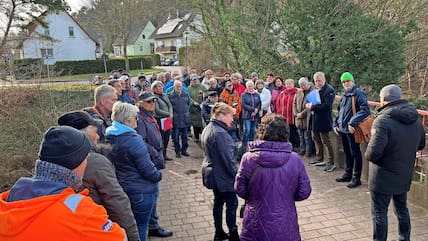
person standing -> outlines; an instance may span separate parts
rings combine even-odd
[[[312,103],[307,103],[305,106],[306,110],[313,112],[312,123],[313,130],[312,131],[312,138],[316,146],[316,159],[309,163],[318,166],[326,166],[324,171],[329,172],[334,171],[336,167],[334,163],[333,148],[329,134],[332,130],[332,108],[335,97],[335,92],[332,86],[327,83],[326,82],[325,74],[322,72],[316,72],[313,77],[316,88],[319,92],[321,103],[314,104]],[[324,160],[324,145],[327,149],[327,159],[328,157],[327,166]]]
[[[256,89],[260,96],[261,100],[261,109],[259,113],[260,117],[260,118],[267,114],[267,113],[271,113],[270,105],[271,101],[271,92],[266,88],[265,87],[265,82],[264,84],[263,80],[258,80],[255,84]]]
[[[111,126],[111,120],[110,116],[112,111],[112,106],[118,99],[115,88],[109,85],[101,85],[95,89],[94,93],[94,97],[95,105],[91,107],[84,108],[83,110],[89,113],[93,118],[102,120],[102,124],[97,126],[97,133],[100,137],[99,142],[105,142],[105,136],[104,134],[107,127]]]
[[[354,188],[361,185],[362,157],[360,148],[360,144],[355,142],[355,135],[354,137],[355,127],[370,114],[370,109],[367,100],[366,93],[358,88],[355,83],[353,75],[348,72],[344,72],[340,78],[341,82],[344,89],[339,102],[338,111],[338,115],[333,124],[334,128],[333,129],[336,134],[341,137],[343,148],[345,155],[346,166],[345,173],[340,177],[336,178],[336,182],[350,182],[347,186],[349,188]],[[356,113],[353,113],[354,106]]]
[[[106,129],[106,142],[112,145],[111,160],[115,167],[118,180],[123,189],[128,196],[130,201],[132,210],[135,217],[141,241],[145,241],[149,226],[149,222],[153,208],[156,203],[156,195],[159,187],[158,183],[162,178],[162,174],[155,166],[151,160],[147,146],[140,135],[136,132],[139,109],[134,105],[128,103],[118,102],[113,105],[112,118],[113,122],[111,126]]]
[[[310,111],[306,110],[305,106],[307,102],[306,98],[309,93],[313,90],[313,86],[306,77],[301,77],[298,82],[301,89],[297,91],[294,99],[293,106],[293,114],[295,118],[295,124],[298,130],[299,137],[300,141],[300,150],[299,155],[305,155],[305,157],[312,157],[314,150],[314,144],[311,136],[312,124],[312,116]]]
[[[204,182],[211,182],[214,196],[213,216],[214,220],[215,232],[214,241],[228,240],[233,241],[239,241],[239,236],[236,221],[236,212],[238,205],[238,200],[234,190],[234,181],[237,169],[234,150],[234,144],[232,138],[227,132],[228,127],[232,124],[235,109],[226,104],[218,101],[212,108],[212,117],[210,122],[203,130],[201,138],[201,143],[204,153],[204,165],[212,164],[212,170],[209,181],[207,176],[203,176]],[[223,207],[226,203],[226,223],[229,230],[229,235],[223,230],[222,221]]]
[[[232,125],[229,129],[229,134],[232,136],[233,140],[237,140],[238,136],[239,130],[238,131],[239,126],[238,124],[240,119],[240,115],[242,108],[240,99],[239,95],[234,88],[232,82],[228,80],[225,84],[225,87],[223,91],[220,96],[220,99],[224,100],[229,106],[233,107],[236,111]]]
[[[243,93],[241,97],[242,113],[242,118],[244,126],[244,134],[242,142],[242,149],[246,150],[248,142],[254,140],[255,136],[255,131],[259,118],[259,112],[261,108],[261,101],[260,96],[255,89],[253,81],[249,79],[246,83],[247,90]]]
[[[241,161],[241,165],[236,176],[235,186],[235,190],[240,197],[246,200],[246,204],[243,216],[243,225],[240,240],[249,240],[292,241],[300,240],[297,212],[295,205],[295,201],[299,201],[307,199],[311,193],[311,187],[309,178],[304,165],[303,161],[298,154],[292,151],[292,146],[288,139],[289,136],[288,127],[285,120],[282,116],[275,114],[269,114],[263,117],[258,129],[258,140],[249,144],[249,152],[245,153]]]
[[[410,189],[412,181],[416,151],[421,150],[425,147],[425,134],[422,124],[418,119],[418,114],[415,106],[411,105],[407,100],[401,99],[401,89],[396,85],[386,85],[380,92],[380,106],[377,117],[374,121],[372,128],[372,135],[365,153],[365,157],[369,162],[369,170],[368,187],[370,191],[371,199],[371,210],[373,222],[373,240],[378,241],[386,241],[388,232],[388,221],[387,216],[389,204],[392,198],[396,216],[398,219],[398,229],[400,240],[410,241],[411,229],[410,217],[407,206],[407,193]]]
[[[146,144],[152,162],[159,171],[165,168],[165,162],[163,154],[163,144],[159,126],[154,116],[155,106],[157,99],[153,93],[149,92],[142,92],[139,96],[139,101],[138,103],[140,111],[138,114],[138,118],[136,131],[142,138]],[[149,222],[149,229],[148,236],[165,237],[173,236],[173,232],[167,229],[160,227],[159,222],[159,217],[157,211],[157,207],[159,195],[159,183],[157,183],[158,186],[155,192],[154,202]]]
[[[189,109],[192,128],[193,126],[194,138],[195,142],[199,143],[199,137],[202,132],[203,126],[203,121],[201,115],[201,105],[204,100],[204,95],[205,95],[207,91],[205,87],[199,83],[199,79],[197,75],[193,73],[190,77],[190,85],[188,88],[190,97],[192,102]]]
[[[87,166],[84,173],[83,180],[84,187],[89,189],[89,196],[98,204],[104,207],[112,221],[117,223],[126,230],[127,236],[129,241],[140,241],[135,219],[131,209],[130,200],[118,182],[115,172],[114,166],[108,158],[97,152],[102,149],[97,145],[99,138],[97,131],[97,126],[101,124],[102,120],[95,119],[86,112],[82,111],[72,111],[63,114],[58,119],[59,126],[69,126],[81,131],[87,136],[91,143],[91,150],[87,159]]]
[[[80,131],[68,126],[52,126],[45,132],[40,147],[37,160],[35,164],[35,172],[33,178],[20,177],[10,190],[0,194],[0,218],[1,222],[0,235],[0,240],[16,241],[29,240],[55,240],[60,239],[90,241],[95,240],[118,241],[126,240],[126,235],[123,229],[117,224],[108,219],[108,215],[104,207],[97,205],[88,195],[87,189],[77,194],[82,185],[82,180],[87,164],[87,157],[91,148],[90,140]]]
[[[276,101],[275,113],[283,116],[289,126],[290,138],[289,138],[294,148],[298,148],[299,143],[297,129],[294,121],[293,108],[294,97],[298,89],[294,85],[294,79],[286,79],[285,84],[286,88],[280,93]]]
[[[155,104],[155,108],[154,115],[157,121],[159,126],[161,126],[161,119],[166,118],[172,118],[173,114],[173,111],[172,106],[167,95],[165,93],[164,95],[163,87],[164,87],[162,82],[158,80],[152,83],[151,87],[152,91],[157,98],[157,100]],[[173,159],[169,157],[167,155],[167,149],[171,134],[171,129],[165,131],[161,129],[160,131],[161,133],[163,144],[163,154],[165,161],[170,161]]]
[[[171,103],[173,111],[173,138],[176,156],[176,158],[181,158],[181,155],[186,156],[191,156],[187,151],[188,147],[188,129],[190,126],[190,115],[189,108],[191,100],[188,94],[182,90],[182,81],[174,81],[173,92],[169,93],[168,97]],[[180,143],[180,138],[181,140],[181,146]]]
[[[279,94],[285,89],[283,78],[279,76],[275,76],[277,77],[274,77],[274,82],[273,80],[274,87],[272,91],[271,98],[271,111],[275,113],[276,113],[276,105]]]

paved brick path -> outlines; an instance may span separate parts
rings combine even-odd
[[[337,170],[332,173],[325,173],[321,167],[314,167],[306,165],[310,177],[313,191],[309,199],[297,203],[297,207],[302,240],[309,241],[335,241],[356,240],[367,241],[371,240],[372,230],[372,223],[370,213],[369,195],[366,182],[361,187],[351,190],[346,188],[346,184],[338,184],[333,180],[342,174],[342,170]],[[189,140],[190,147],[189,152],[192,157],[177,159],[167,163],[167,167],[163,172],[163,177],[158,207],[161,226],[173,230],[175,234],[170,238],[150,238],[155,241],[165,241],[170,240],[179,241],[205,241],[212,240],[214,233],[212,214],[212,205],[213,193],[202,186],[200,168],[202,160],[202,151],[193,141]],[[412,221],[412,241],[428,241],[428,210],[409,204]],[[395,216],[390,208],[388,240],[397,239],[397,224]],[[172,157],[174,153],[172,147],[168,147],[168,153]],[[239,227],[242,219],[237,218]],[[240,198],[239,203],[244,202]],[[224,223],[225,231],[227,229]]]

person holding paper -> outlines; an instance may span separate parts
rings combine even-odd
[[[322,72],[316,72],[313,76],[315,86],[319,91],[320,98],[321,102],[315,105],[311,103],[307,103],[305,106],[306,110],[313,112],[312,125],[313,128],[312,133],[312,137],[316,147],[316,159],[309,163],[316,166],[326,166],[324,171],[329,172],[334,171],[336,167],[334,163],[333,147],[331,141],[329,134],[332,130],[332,125],[333,121],[332,116],[332,108],[335,97],[335,91],[332,86],[327,83],[326,82],[325,74]],[[323,151],[325,145],[327,152],[327,162],[324,162],[324,153]]]
[[[164,87],[162,82],[158,80],[159,81],[154,81],[151,86],[151,88],[158,101],[155,102],[155,108],[154,115],[157,120],[159,125],[161,125],[161,119],[164,118],[172,118],[172,112],[173,114],[172,106],[167,95],[163,93],[163,87]],[[163,143],[163,154],[165,161],[169,161],[173,159],[169,157],[166,154],[167,147],[170,139],[171,133],[171,129],[165,131],[162,129],[160,130],[161,134]]]
[[[150,92],[142,92],[139,96],[139,101],[138,103],[140,111],[138,114],[138,118],[136,131],[142,138],[146,144],[151,160],[157,169],[161,170],[165,168],[165,162],[163,154],[163,144],[159,126],[156,119],[154,118],[155,104],[157,100],[156,96]],[[155,192],[155,196],[151,214],[149,222],[149,229],[148,236],[167,237],[172,236],[173,232],[169,230],[163,228],[159,226],[158,219],[157,206],[159,194],[159,187]]]

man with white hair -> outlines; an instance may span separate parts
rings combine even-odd
[[[177,79],[174,83],[174,89],[168,96],[173,108],[173,139],[175,148],[176,158],[181,158],[181,155],[190,156],[187,151],[188,147],[188,129],[190,126],[190,115],[189,108],[191,100],[188,94],[182,90],[182,82]],[[180,138],[181,140],[181,146],[180,143]]]

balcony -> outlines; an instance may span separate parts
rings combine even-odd
[[[164,47],[157,47],[156,50],[157,53],[176,53],[177,49],[176,51],[176,46],[168,46]]]

